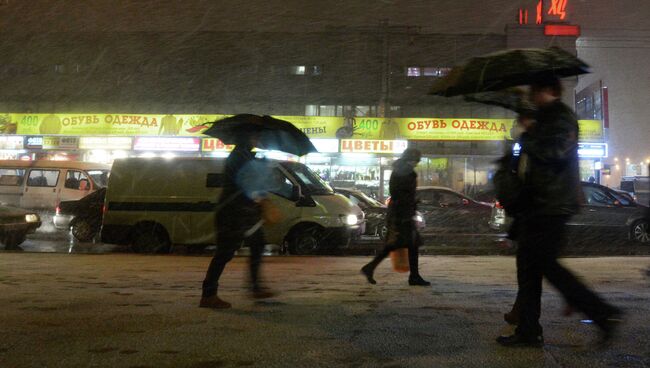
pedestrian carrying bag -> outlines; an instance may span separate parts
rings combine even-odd
[[[522,179],[526,164],[526,160],[518,161],[514,161],[516,167],[513,167],[513,156],[509,154],[498,160],[498,167],[494,175],[493,180],[496,197],[500,204],[505,210],[508,215],[513,215],[519,212],[524,204],[524,183]]]
[[[400,248],[390,252],[390,257],[392,262],[393,270],[402,273],[409,272],[410,268],[408,258],[408,248]]]

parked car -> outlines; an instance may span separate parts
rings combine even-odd
[[[2,205],[0,208],[0,242],[5,245],[5,250],[20,249],[20,245],[25,241],[27,234],[35,232],[38,227],[40,227],[41,223],[40,217],[36,213],[17,208]]]
[[[426,225],[421,232],[424,235],[475,234],[492,233],[493,231],[488,225],[490,218],[493,204],[477,201],[461,193],[445,187],[431,186],[417,187],[418,210],[422,213]]]
[[[361,208],[365,215],[365,230],[362,235],[371,236],[377,236],[383,240],[385,239],[387,232],[386,220],[387,206],[376,200],[359,190],[348,188],[334,188],[335,192],[339,193],[350,199],[353,203]],[[417,229],[421,229],[425,226],[424,219],[420,212],[416,212],[415,220]]]
[[[0,160],[0,203],[21,208],[30,209],[53,210],[60,201],[79,199],[100,188],[106,186],[110,170],[110,165],[103,164],[72,161],[56,161],[42,160],[34,161],[12,160]]]
[[[223,188],[225,159],[187,157],[170,159],[158,158],[127,158],[115,160],[108,183],[105,200],[105,210],[102,217],[101,240],[106,243],[131,245],[133,250],[139,252],[168,252],[173,244],[181,244],[198,248],[216,243],[216,234],[214,224],[218,198]],[[264,224],[265,235],[268,242],[280,246],[291,254],[305,254],[348,244],[352,235],[358,231],[363,214],[360,208],[341,195],[336,193],[312,171],[306,165],[296,162],[269,160],[273,175],[267,179],[277,181],[278,188],[270,191],[269,200],[283,214],[281,222]]]
[[[106,188],[100,188],[100,189],[78,200],[64,201],[60,202],[56,209],[56,213],[54,217],[54,222],[57,228],[71,229],[72,235],[78,240],[84,242],[91,241],[100,231],[103,212],[103,205],[106,192]]]
[[[626,176],[621,179],[620,186],[620,190],[628,192],[632,194],[636,198],[637,202],[644,205],[648,205],[650,202],[650,176]]]
[[[650,231],[648,220],[644,216],[648,208],[634,201],[632,197],[621,192],[595,183],[581,182],[584,198],[584,203],[580,212],[572,217],[569,223],[569,235],[574,239],[579,235],[592,238],[606,239],[610,238],[617,239],[627,239],[650,245]],[[507,230],[512,220],[505,215],[505,211],[497,205],[493,208],[490,226],[499,230]]]

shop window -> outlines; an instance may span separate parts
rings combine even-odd
[[[80,171],[68,170],[66,174],[66,178],[63,186],[67,189],[82,190],[90,190],[90,181],[84,173]]]
[[[59,174],[59,170],[31,170],[28,179],[27,185],[31,187],[54,187],[57,185]]]

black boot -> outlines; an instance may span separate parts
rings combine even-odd
[[[514,333],[516,334],[505,336],[501,336],[497,337],[496,342],[501,345],[507,347],[543,347],[544,343],[543,335],[529,336],[525,336],[521,335]]]
[[[429,286],[432,284],[431,283],[425,280],[418,274],[410,276],[408,281],[409,285],[414,286]]]
[[[361,268],[361,273],[366,276],[367,281],[371,284],[376,284],[376,281],[373,276],[374,274],[375,264],[371,262]]]

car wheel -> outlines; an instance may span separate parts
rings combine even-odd
[[[131,244],[132,250],[138,253],[167,253],[171,251],[171,243],[167,234],[164,228],[158,224],[148,224],[143,224],[137,225],[133,231],[131,238]]]
[[[75,219],[71,225],[71,231],[73,236],[79,241],[83,242],[87,242],[91,241],[97,233],[97,229],[86,219]]]
[[[2,236],[1,241],[5,246],[5,250],[20,249],[19,245],[23,243],[26,239],[26,233],[7,233]]]
[[[645,244],[650,244],[650,226],[648,220],[639,220],[632,225],[631,232],[632,239],[637,242]]]
[[[320,246],[320,241],[322,232],[317,226],[313,226],[309,227],[306,227],[296,230],[289,240],[288,249],[290,254],[298,255],[313,254]]]
[[[387,236],[388,231],[388,227],[385,225],[381,225],[378,230],[378,234],[381,240],[385,240]]]

